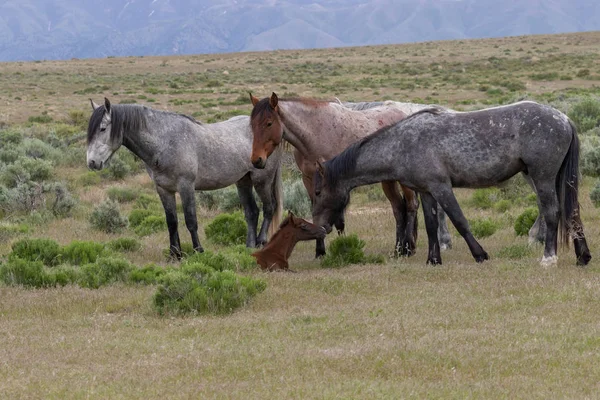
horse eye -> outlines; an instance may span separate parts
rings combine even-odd
[[[272,126],[272,122],[268,122],[267,125],[267,127],[271,127]]]
[[[104,127],[99,130],[102,132],[106,131],[106,127]]]
[[[321,191],[320,189],[316,189],[315,192],[315,194],[316,196],[320,195]]]

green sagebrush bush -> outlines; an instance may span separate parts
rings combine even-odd
[[[13,286],[17,286],[19,285],[33,287],[42,287],[53,286],[51,279],[45,271],[43,262],[23,259],[16,257],[10,257],[7,262],[0,265],[0,278],[6,285]]]
[[[158,216],[160,215],[156,212],[152,210],[146,209],[133,209],[130,213],[128,217],[129,225],[133,228],[135,228],[139,226],[146,217],[154,215],[154,216]]]
[[[218,215],[205,227],[205,233],[207,238],[214,243],[224,245],[236,245],[245,243],[247,228],[244,218],[240,212],[230,214],[226,213]]]
[[[128,220],[126,217],[122,216],[117,203],[111,200],[105,200],[93,209],[92,213],[89,220],[92,227],[95,229],[109,233],[121,233],[128,225]]]
[[[474,237],[478,238],[482,238],[487,237],[492,235],[499,229],[500,225],[499,223],[491,219],[487,218],[483,218],[481,219],[474,219],[469,222],[470,228],[472,233]]]
[[[164,230],[167,228],[166,220],[164,216],[153,215],[149,215],[142,220],[134,229],[135,233],[141,236],[147,236],[159,231]]]
[[[328,250],[326,254],[321,261],[321,265],[325,267],[340,267],[352,264],[377,263],[384,263],[385,259],[381,256],[366,256],[363,250],[365,245],[364,241],[359,239],[355,233],[351,235],[343,236],[339,236],[330,243]]]
[[[529,230],[530,230],[538,216],[539,211],[537,207],[528,207],[519,215],[515,221],[514,227],[515,233],[519,236],[523,236],[528,235]]]
[[[312,208],[310,199],[301,179],[298,179],[291,182],[289,181],[284,182],[283,187],[284,205],[284,209],[292,211],[295,215],[305,218],[312,216]]]
[[[28,238],[19,240],[12,244],[12,252],[9,256],[29,261],[39,261],[44,265],[52,266],[60,264],[61,258],[61,249],[58,243],[50,239],[36,238]]]
[[[238,246],[229,247],[217,253],[209,251],[205,251],[202,253],[194,253],[187,258],[182,263],[182,265],[197,263],[201,263],[210,267],[218,271],[228,270],[237,271],[244,271],[255,268],[257,264],[255,258],[250,255],[256,249],[249,249],[242,245],[236,245]]]
[[[132,270],[129,275],[129,282],[137,284],[143,284],[147,285],[159,283],[160,278],[170,270],[170,268],[161,267],[155,264],[150,264],[140,268],[136,268]]]
[[[582,174],[590,176],[600,176],[600,137],[596,136],[581,136],[580,139],[581,146],[580,147],[580,166]]]
[[[600,179],[596,184],[595,186],[590,193],[590,198],[592,201],[595,207],[600,207]]]
[[[105,254],[105,245],[101,243],[90,241],[74,241],[61,249],[60,254],[60,260],[63,262],[78,265],[82,265],[95,262],[101,256]]]
[[[37,182],[41,182],[48,179],[52,176],[53,167],[51,162],[46,160],[24,157],[16,160],[14,163],[5,165],[0,171],[0,182],[8,188],[12,188],[16,187],[20,184],[26,183],[32,181]]]
[[[118,238],[108,242],[106,246],[111,250],[118,252],[135,252],[141,248],[141,244],[138,240],[134,238],[122,237],[123,238]]]
[[[160,278],[160,284],[153,298],[155,308],[161,314],[191,314],[227,314],[248,303],[252,297],[266,289],[265,281],[241,276],[232,271],[217,271],[202,263],[185,264],[178,270],[170,271]]]
[[[583,99],[572,107],[568,114],[569,118],[573,121],[579,132],[584,133],[596,127],[600,126],[600,100],[589,97]]]
[[[109,257],[99,257],[94,263],[86,264],[81,267],[81,275],[79,279],[80,286],[90,288],[96,288],[117,282],[127,282],[130,277],[130,273],[136,268],[130,262],[121,258]]]

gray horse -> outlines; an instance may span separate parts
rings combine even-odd
[[[421,194],[429,243],[428,263],[441,264],[440,250],[437,235],[436,201],[440,204],[468,245],[475,260],[481,262],[488,259],[488,255],[474,237],[452,191],[452,187],[484,187],[496,185],[523,171],[531,178],[546,225],[545,250],[541,262],[543,266],[557,264],[557,248],[559,227],[561,241],[566,245],[570,235],[573,239],[578,264],[586,265],[591,259],[579,213],[578,191],[579,171],[579,140],[574,126],[567,116],[550,107],[527,101],[510,105],[463,113],[451,112],[437,108],[424,109],[395,124],[382,129],[350,146],[340,154],[319,167],[315,175],[315,202],[313,210],[314,223],[325,227],[328,232],[347,206],[351,190],[355,187],[387,180],[397,180]]]
[[[252,135],[248,116],[238,116],[223,122],[211,124],[203,124],[188,116],[137,105],[111,105],[106,97],[104,105],[98,106],[91,100],[93,111],[89,121],[87,141],[87,164],[90,169],[101,170],[120,145],[124,145],[145,163],[147,171],[154,182],[164,208],[170,237],[170,252],[173,257],[181,258],[181,249],[178,231],[175,193],[180,192],[186,225],[191,235],[193,248],[200,253],[203,249],[198,238],[195,199],[195,190],[213,190],[236,184],[248,227],[246,246],[251,247],[261,246],[267,242],[267,232],[271,226],[278,227],[282,212],[282,192],[280,162],[281,150],[274,154],[278,160],[264,169],[255,169],[250,162]],[[253,195],[253,187],[263,203],[263,222],[257,238],[259,210]]]

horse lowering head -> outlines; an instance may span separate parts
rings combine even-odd
[[[250,94],[251,101],[254,106],[251,115],[250,123],[253,134],[253,141],[251,157],[251,161],[254,167],[262,169],[265,167],[267,159],[281,142],[283,134],[283,127],[280,120],[277,95],[273,92],[271,97],[260,100]]]
[[[327,233],[330,233],[334,224],[343,218],[344,212],[350,200],[349,192],[333,182],[328,175],[326,168],[329,163],[324,165],[318,162],[316,171],[313,178],[315,199],[313,206],[313,220],[314,224],[324,228]]]
[[[88,124],[87,141],[87,164],[90,169],[99,170],[103,168],[108,160],[112,155],[122,144],[122,134],[119,128],[115,129],[110,101],[106,97],[103,105],[97,105],[90,99],[93,111]]]

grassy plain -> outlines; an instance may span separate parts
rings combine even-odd
[[[314,244],[300,243],[290,261],[297,274],[251,272],[267,281],[267,289],[243,309],[225,317],[159,317],[151,307],[152,288],[120,285],[94,290],[72,287],[38,290],[0,286],[0,398],[308,398],[597,398],[600,387],[600,267],[597,250],[600,245],[600,216],[588,197],[596,179],[585,177],[580,197],[587,236],[594,258],[588,268],[575,267],[573,250],[561,249],[557,268],[540,268],[541,246],[525,247],[527,238],[514,236],[513,222],[525,205],[518,203],[505,212],[474,208],[469,190],[456,191],[468,218],[492,218],[501,228],[481,242],[493,259],[481,265],[474,263],[463,240],[453,231],[454,248],[442,254],[444,266],[425,266],[426,239],[422,221],[416,257],[388,260],[386,264],[324,269],[313,259]],[[600,95],[600,32],[320,50],[162,57],[138,57],[0,64],[0,125],[17,127],[30,136],[58,125],[31,122],[44,115],[55,121],[68,121],[73,110],[89,114],[88,97],[100,102],[104,95],[116,103],[135,102],[189,114],[208,122],[250,112],[247,90],[262,98],[275,90],[281,96],[297,95],[360,101],[388,99],[442,104],[457,109],[472,109],[531,97],[568,111],[569,99],[585,94]],[[66,181],[80,201],[72,217],[52,220],[34,226],[31,236],[52,238],[64,245],[75,239],[106,241],[117,236],[91,230],[87,217],[111,186],[124,186],[156,197],[151,181],[144,173],[117,182],[104,180],[86,187],[82,182],[89,174],[83,165],[57,168],[54,175]],[[358,192],[347,217],[347,229],[366,241],[368,253],[390,254],[393,246],[393,217],[387,203]],[[127,256],[134,264],[166,263],[162,250],[169,245],[166,231],[142,238],[142,249]],[[215,216],[215,211],[198,209],[201,226]],[[0,254],[9,253],[11,241],[0,242]],[[184,225],[180,223],[182,238],[189,240]],[[132,206],[126,203],[121,208],[126,214]]]

